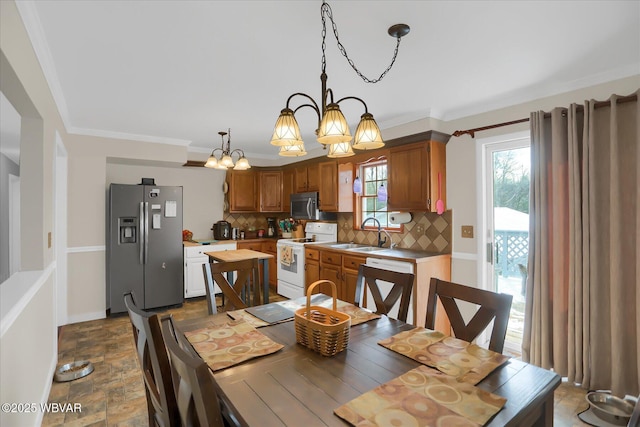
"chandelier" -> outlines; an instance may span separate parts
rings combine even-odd
[[[318,119],[318,127],[315,132],[317,136],[317,141],[324,145],[325,150],[329,146],[328,157],[334,158],[354,155],[353,148],[363,150],[379,148],[384,145],[379,128],[372,115],[368,110],[366,103],[360,98],[353,96],[344,97],[334,102],[333,91],[327,85],[325,46],[326,32],[326,18],[329,18],[340,51],[358,75],[367,83],[377,83],[386,75],[393,65],[397,56],[401,38],[410,32],[410,27],[405,24],[398,24],[391,26],[388,30],[389,35],[396,38],[397,42],[391,63],[377,79],[369,79],[360,72],[348,56],[346,50],[339,40],[337,27],[333,19],[331,8],[324,0],[321,7],[322,35],[321,90],[322,96],[320,105],[310,96],[304,93],[294,93],[287,99],[286,107],[282,109],[274,128],[271,144],[280,147],[279,156],[301,156],[307,153],[305,149],[295,114],[300,108],[309,107],[316,111]],[[347,121],[340,109],[339,104],[347,100],[355,100],[363,104],[364,112],[356,129],[355,138],[351,134]],[[291,99],[300,96],[308,100],[294,109],[290,108]]]
[[[242,149],[235,149],[231,152],[230,145],[230,129],[228,129],[228,133],[223,131],[217,132],[221,136],[222,144],[221,148],[215,148],[208,159],[204,166],[210,168],[225,170],[232,168],[235,170],[245,170],[251,168],[251,167]],[[236,153],[238,155],[238,159],[234,166],[233,157]],[[229,134],[225,145],[224,136]],[[216,157],[216,152],[219,151],[220,153],[219,157]]]

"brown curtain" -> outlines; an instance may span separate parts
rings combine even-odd
[[[587,389],[609,389],[617,396],[638,395],[640,391],[640,213],[640,111],[637,101],[639,91],[628,97],[612,96],[607,102],[585,101],[584,105],[573,104],[568,108],[556,108],[551,113],[535,112],[531,114],[531,159],[530,247],[523,344],[523,360],[554,371]]]

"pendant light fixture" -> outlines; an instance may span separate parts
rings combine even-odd
[[[221,148],[215,148],[208,159],[204,166],[210,168],[225,170],[232,167],[235,170],[245,170],[251,168],[250,164],[246,158],[243,150],[239,149],[230,150],[230,128],[227,132],[221,131],[217,133],[221,136],[222,144]],[[234,166],[233,157],[234,153],[238,155],[238,159]],[[216,157],[216,152],[220,150],[220,158]],[[225,144],[224,136],[228,134],[228,138]]]
[[[358,176],[357,175],[353,182],[353,192],[357,194],[360,194],[362,191],[362,182]]]
[[[326,60],[325,50],[326,28],[326,18],[330,20],[339,49],[356,73],[367,83],[377,83],[386,75],[393,65],[397,56],[401,38],[410,32],[410,27],[405,24],[396,24],[388,29],[388,34],[397,40],[393,57],[390,64],[382,74],[376,79],[370,79],[365,76],[356,68],[339,39],[336,25],[333,19],[331,7],[324,0],[321,6],[322,36],[321,88],[322,98],[318,104],[312,97],[304,93],[295,93],[290,95],[276,122],[271,140],[272,145],[281,147],[279,153],[283,156],[296,156],[306,154],[297,121],[294,115],[297,110],[303,107],[309,107],[316,111],[318,119],[318,126],[316,130],[317,140],[325,146],[329,145],[328,157],[334,158],[351,156],[355,154],[352,148],[363,150],[378,148],[384,146],[379,127],[370,113],[365,102],[358,97],[348,96],[334,102],[333,91],[327,87]],[[365,108],[355,132],[355,143],[350,143],[353,139],[346,119],[340,109],[339,104],[347,100],[359,101]],[[298,95],[306,99],[303,104],[294,109],[290,108],[291,100]]]
[[[383,185],[385,184],[380,184],[377,191],[377,197],[378,201],[382,202],[386,202],[387,200],[387,191],[385,186]]]

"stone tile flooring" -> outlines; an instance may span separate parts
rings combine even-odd
[[[116,317],[68,325],[63,326],[59,344],[59,355],[58,366],[78,360],[89,360],[94,364],[95,371],[86,377],[74,381],[61,383],[53,382],[48,402],[67,403],[80,403],[83,410],[79,413],[46,413],[42,426],[148,426],[148,421],[144,388],[133,341],[130,320],[126,314]],[[586,409],[585,390],[563,383],[555,393],[555,425],[560,427],[585,426],[577,417],[577,413]],[[167,310],[177,321],[207,315],[206,299],[200,298],[187,301],[181,308]],[[279,296],[273,295],[272,301],[277,300]]]

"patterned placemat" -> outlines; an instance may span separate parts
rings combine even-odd
[[[378,426],[438,426],[475,427],[484,425],[504,406],[506,399],[480,389],[468,383],[458,382],[456,379],[424,366],[420,366],[360,396],[335,410],[335,414],[355,426],[363,427]]]
[[[254,328],[251,324],[242,319],[185,333],[185,335],[198,353],[213,371],[223,369],[253,358],[273,353],[283,348],[281,344],[275,342]]]
[[[379,344],[396,352],[411,358],[423,364],[433,367],[446,374],[455,377],[460,380],[473,384],[477,384],[496,368],[507,361],[509,357],[480,347],[476,345],[462,340],[447,336],[439,332],[420,327],[411,330],[402,332],[379,342]]]
[[[350,303],[339,300],[337,300],[337,311],[347,314],[351,317],[351,327],[371,320],[380,318],[381,316],[368,310],[356,306]],[[270,323],[264,321],[243,310],[228,311],[227,315],[234,319],[242,319],[257,328],[269,325]],[[269,304],[278,305],[294,312],[298,309],[306,306],[306,297],[283,301]],[[317,294],[312,297],[311,301],[312,305],[328,308],[332,308],[332,298],[322,294]],[[288,322],[294,318],[283,320]]]

